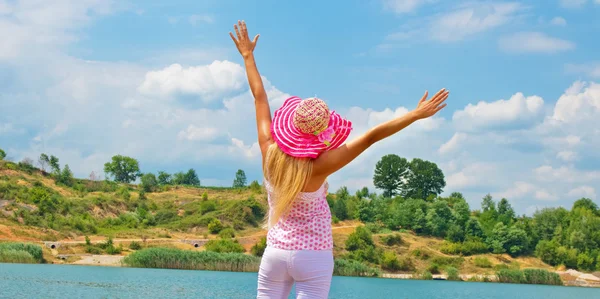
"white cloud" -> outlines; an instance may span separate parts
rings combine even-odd
[[[214,17],[207,15],[198,15],[194,14],[194,15],[189,16],[188,21],[194,26],[195,26],[201,23],[214,23]]]
[[[515,53],[555,53],[567,51],[575,49],[575,44],[570,41],[548,36],[546,34],[538,32],[521,32],[500,38],[498,42],[500,48],[506,52]]]
[[[502,99],[491,103],[483,101],[478,102],[477,105],[469,104],[462,110],[455,111],[453,115],[452,119],[456,127],[464,131],[474,131],[484,129],[491,129],[517,125],[530,124],[538,119],[543,111],[544,100],[538,96],[532,96],[526,97],[520,92],[515,94],[508,100]]]
[[[543,165],[533,170],[536,179],[541,182],[550,183],[555,182],[578,183],[596,182],[600,182],[600,171],[596,170],[588,171],[580,170],[576,169],[572,166],[561,166],[557,168],[553,167],[549,165]]]
[[[600,62],[590,62],[592,63],[584,64],[566,64],[565,67],[566,71],[569,73],[584,74],[582,75],[588,76],[592,78],[600,78]]]
[[[600,84],[592,83],[588,84],[583,82],[576,82],[559,98],[554,108],[553,119],[557,121],[569,123],[581,123],[597,119],[600,115]]]
[[[178,133],[178,138],[193,141],[209,141],[213,139],[220,134],[218,129],[213,127],[197,127],[193,125],[189,125],[187,129],[183,130]]]
[[[565,26],[567,25],[567,21],[564,18],[560,17],[553,17],[555,18],[551,19],[550,24],[557,26]]]
[[[238,153],[242,153],[245,157],[253,159],[259,157],[261,153],[260,151],[260,147],[257,142],[254,142],[254,143],[250,145],[246,145],[243,141],[236,138],[232,138],[231,141],[233,145],[230,149],[229,152],[233,154]]]
[[[516,2],[481,3],[471,2],[460,6],[455,10],[449,13],[445,13],[438,16],[434,16],[431,25],[430,31],[432,39],[444,42],[450,42],[462,40],[470,36],[502,26],[512,21],[518,17],[518,13],[524,9],[522,5]]]
[[[483,183],[492,176],[494,172],[497,168],[494,164],[490,163],[474,163],[470,164],[459,171],[451,174],[446,178],[447,190],[463,190],[469,187],[477,186]]]
[[[144,82],[140,85],[138,90],[143,94],[149,96],[198,95],[205,101],[211,101],[235,91],[239,91],[245,85],[245,71],[240,65],[227,61],[215,61],[209,65],[184,68],[178,64],[173,64],[159,71],[151,71],[146,74]]]
[[[415,11],[419,7],[427,3],[435,2],[433,0],[383,0],[384,8],[398,14],[408,13]]]
[[[560,0],[560,5],[566,8],[580,8],[584,6],[587,2],[587,0]],[[595,1],[598,2],[598,0]]]
[[[557,153],[557,158],[558,158],[566,162],[572,162],[576,160],[577,160],[577,153],[573,151],[561,151]]]
[[[554,201],[558,200],[558,196],[557,196],[554,194],[547,192],[549,191],[543,190],[537,190],[535,193],[535,198],[539,200],[548,201]]]
[[[583,197],[592,199],[596,199],[596,192],[594,188],[590,186],[587,186],[583,185],[585,186],[580,186],[573,189],[568,192],[568,196],[572,197],[573,198],[583,198]]]
[[[529,183],[520,181],[518,181],[513,184],[513,186],[499,193],[495,194],[494,195],[501,198],[505,198],[509,199],[520,198],[529,194],[535,191],[536,187],[533,185]]]
[[[462,145],[462,144],[467,138],[467,134],[460,132],[456,132],[452,137],[452,138],[445,143],[439,148],[438,152],[441,154],[445,154],[451,152],[455,150]]]

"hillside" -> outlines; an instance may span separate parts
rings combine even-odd
[[[144,192],[140,186],[103,181],[76,180],[71,187],[57,183],[52,176],[36,169],[25,169],[14,163],[0,161],[0,241],[28,241],[44,243],[44,258],[52,263],[117,264],[120,258],[110,258],[105,255],[123,256],[143,247],[169,247],[192,250],[204,250],[206,242],[223,238],[223,231],[232,234],[248,255],[252,252],[251,247],[260,242],[267,232],[259,227],[266,211],[266,195],[262,187],[255,182],[248,187],[234,188],[170,186],[159,186],[152,192]],[[496,270],[504,268],[531,268],[554,269],[533,256],[515,256],[487,253],[462,256],[448,253],[448,242],[441,238],[422,236],[406,230],[393,231],[381,224],[365,223],[352,219],[341,221],[335,220],[333,231],[335,244],[334,253],[336,258],[357,261],[383,270],[383,277],[401,277],[406,274],[431,272],[445,274],[447,267],[453,267],[466,277],[479,274],[490,275]],[[366,232],[367,243],[372,242],[373,246],[350,248],[348,239],[356,237],[362,231]],[[332,193],[327,199],[333,202],[331,210],[340,209]],[[101,254],[92,258],[89,254]]]

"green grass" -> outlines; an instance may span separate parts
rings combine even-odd
[[[42,250],[40,246],[32,244],[24,243],[0,243],[0,262],[5,263],[42,263],[44,262]]]
[[[338,276],[358,276],[375,277],[380,275],[380,271],[378,268],[374,268],[360,262],[359,261],[342,259],[335,259],[334,266],[334,270],[333,275]]]
[[[502,269],[498,270],[496,274],[499,282],[506,283],[536,284],[555,285],[563,285],[562,281],[557,273],[552,272],[542,269],[526,269],[522,270],[512,269]]]
[[[135,252],[124,258],[123,263],[128,266],[142,268],[160,268],[175,269],[198,270],[228,271],[239,272],[257,272],[260,264],[260,258],[239,253],[219,253],[207,251],[194,251],[169,248],[147,248]]]
[[[476,257],[474,260],[475,267],[476,266],[482,268],[490,268],[492,267],[492,263],[490,262],[488,258],[484,257]]]

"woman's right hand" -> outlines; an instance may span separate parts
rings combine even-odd
[[[419,102],[417,108],[413,112],[418,119],[428,118],[434,115],[447,105],[443,102],[448,98],[449,92],[444,87],[434,95],[430,100],[426,100],[428,95],[427,90]]]
[[[230,36],[236,45],[237,49],[244,58],[246,58],[252,54],[255,48],[258,39],[260,35],[256,35],[252,41],[249,38],[247,29],[246,25],[244,21],[238,21],[238,24],[234,25],[234,28],[237,36],[237,40],[231,32],[229,32]]]

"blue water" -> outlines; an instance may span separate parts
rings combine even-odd
[[[257,274],[226,272],[121,268],[86,266],[4,264],[0,263],[0,298],[255,298]],[[457,298],[508,298],[515,299],[544,298],[571,299],[600,298],[600,289],[529,285],[435,281],[424,281],[345,277],[333,277],[330,298],[343,298],[347,299],[364,298],[412,298],[416,299]]]

